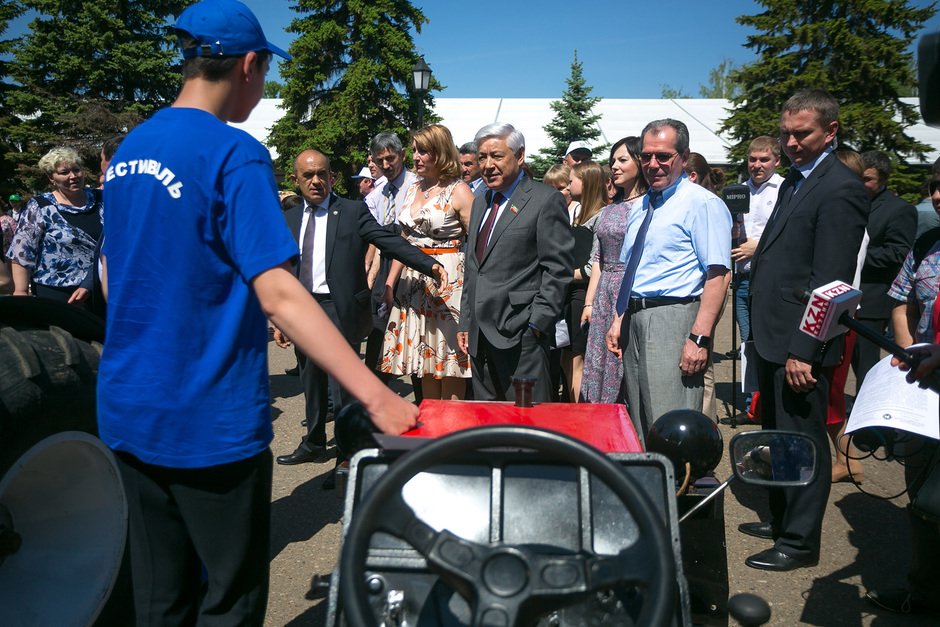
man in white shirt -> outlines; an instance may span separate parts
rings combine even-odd
[[[736,273],[734,289],[735,315],[739,328],[741,341],[747,340],[750,332],[748,300],[749,279],[751,260],[764,229],[776,203],[779,189],[785,179],[775,171],[780,162],[781,147],[777,139],[765,135],[754,139],[748,147],[748,170],[750,177],[747,183],[750,193],[750,213],[741,214],[739,222],[738,246],[732,250],[732,257],[736,264]]]
[[[417,176],[404,168],[405,155],[401,140],[396,134],[389,132],[381,132],[374,137],[370,145],[371,160],[383,176],[375,181],[375,188],[365,199],[366,204],[378,223],[384,226],[395,225],[403,204],[406,190],[417,180]],[[374,327],[368,336],[365,359],[366,365],[374,371],[378,372],[384,335],[388,320],[388,311],[381,316],[377,312],[384,293],[385,283],[391,263],[390,259],[382,257],[380,251],[370,245],[365,261],[368,274],[367,281],[372,292],[371,299],[371,309]],[[386,381],[389,375],[380,375]]]

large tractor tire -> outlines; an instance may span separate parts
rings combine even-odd
[[[105,605],[114,588],[123,559],[126,534],[127,507],[118,469],[112,454],[96,436],[96,381],[103,340],[103,321],[71,305],[29,297],[0,297],[0,613],[4,625],[15,626],[130,624],[126,589],[121,603]]]

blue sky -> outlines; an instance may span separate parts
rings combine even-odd
[[[698,96],[699,85],[707,83],[709,71],[727,57],[739,65],[754,58],[742,45],[752,31],[734,22],[735,16],[760,14],[763,7],[752,0],[723,0],[716,2],[665,0],[605,2],[594,0],[543,0],[537,3],[514,0],[429,1],[413,0],[430,20],[415,37],[415,44],[440,82],[447,87],[437,97],[561,97],[576,48],[586,81],[594,88],[592,95],[611,98],[659,98],[664,83],[683,90],[688,96]],[[289,0],[243,0],[257,14],[270,41],[287,49],[292,38],[283,30],[296,15]],[[933,17],[924,32],[940,29],[940,17]],[[914,0],[913,5],[924,6],[931,3],[925,0]]]
[[[521,97],[560,98],[576,48],[587,84],[594,87],[592,95],[610,98],[660,98],[663,83],[680,89],[689,96],[698,96],[699,85],[708,82],[708,73],[726,57],[739,65],[754,59],[743,45],[751,31],[733,21],[736,16],[758,14],[763,8],[752,0],[722,0],[717,2],[666,0],[604,2],[596,0],[542,0],[538,3],[515,0],[426,1],[413,0],[430,20],[414,38],[416,46],[446,90],[434,93],[438,97]],[[296,14],[291,8],[297,3],[287,0],[242,0],[256,13],[269,40],[287,50],[293,36],[284,31]],[[5,36],[13,36],[25,29],[27,20],[13,24]],[[923,32],[940,30],[940,16],[933,17]],[[913,0],[912,5],[923,6],[931,3],[926,0]],[[279,79],[275,68],[269,77]]]

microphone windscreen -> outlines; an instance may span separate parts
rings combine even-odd
[[[747,184],[730,184],[724,186],[721,191],[721,196],[726,205],[731,213],[749,213],[750,201],[750,192]]]
[[[794,296],[802,301],[806,301],[807,305],[800,323],[800,330],[820,341],[827,341],[847,331],[846,327],[838,323],[840,316],[845,312],[849,317],[853,316],[861,299],[862,292],[841,281],[837,280],[813,290],[809,295],[803,287],[794,289]]]

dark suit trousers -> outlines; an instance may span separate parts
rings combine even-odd
[[[377,311],[384,293],[384,289],[393,259],[385,254],[378,257],[380,267],[371,291],[371,312],[373,320],[373,328],[368,335],[366,348],[365,363],[369,368],[377,372],[380,370],[384,337],[389,321],[390,309],[382,317],[378,316]]]
[[[857,380],[856,393],[860,389],[868,372],[881,358],[881,348],[865,339],[858,337],[855,343],[852,359],[852,366]],[[858,322],[882,336],[887,329],[888,319],[859,319]]]
[[[512,385],[512,376],[517,375],[535,376],[537,380],[532,392],[532,401],[537,402],[548,402],[552,401],[549,367],[549,341],[544,335],[537,340],[534,331],[529,329],[524,332],[521,343],[508,349],[499,349],[489,343],[481,331],[478,336],[477,355],[471,357],[472,387],[475,401],[515,401],[514,389]]]
[[[822,523],[831,487],[831,462],[826,425],[831,368],[814,366],[813,375],[818,381],[808,393],[796,393],[785,381],[785,365],[767,361],[757,356],[758,385],[761,394],[762,428],[795,431],[810,437],[815,443],[817,452],[816,459],[819,470],[817,479],[809,486],[797,488],[774,488],[769,490],[772,524],[782,531],[775,543],[775,548],[792,557],[806,560],[817,559],[820,551]]]
[[[334,379],[297,349],[296,353],[300,372],[300,377],[305,397],[305,415],[307,422],[307,433],[302,443],[308,447],[326,447],[326,434],[325,427],[328,408],[328,385],[332,396],[334,411],[337,415],[350,399],[348,395]],[[314,295],[328,317],[340,328],[335,307],[329,297]]]

